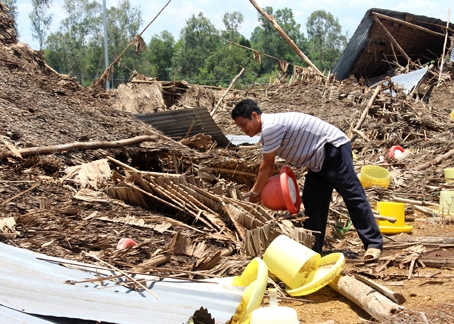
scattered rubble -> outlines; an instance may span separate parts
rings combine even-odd
[[[221,147],[206,133],[175,140],[136,118],[135,114],[204,107],[209,111],[217,105],[213,119],[224,134],[241,134],[230,118],[231,107],[246,94],[256,100],[265,112],[299,111],[317,116],[343,129],[352,141],[357,169],[369,164],[379,165],[391,171],[390,188],[371,187],[365,190],[373,207],[379,201],[400,201],[406,204],[406,221],[414,225],[412,234],[387,236],[383,256],[378,263],[366,264],[361,262],[362,245],[348,224],[348,215],[339,196],[333,195],[325,251],[343,251],[347,259],[346,273],[359,275],[378,281],[397,290],[406,300],[402,310],[388,318],[379,318],[381,323],[447,323],[454,316],[452,299],[454,256],[453,217],[438,212],[439,191],[454,190],[454,185],[444,180],[443,169],[454,166],[454,121],[449,116],[453,101],[452,63],[446,63],[441,74],[428,74],[408,96],[398,85],[389,82],[378,91],[360,84],[353,77],[338,82],[332,75],[324,80],[317,75],[307,74],[289,83],[278,82],[264,89],[232,90],[220,101],[225,91],[183,83],[165,83],[140,77],[114,90],[105,92],[80,86],[70,76],[57,74],[45,64],[40,53],[17,41],[7,17],[0,17],[0,74],[0,240],[4,243],[52,256],[88,263],[108,264],[126,271],[147,273],[162,276],[183,276],[193,279],[239,275],[253,257],[260,256],[273,238],[283,233],[310,247],[312,242],[311,233],[303,229],[305,214],[291,215],[283,211],[272,211],[242,199],[242,195],[253,183],[262,156],[258,147]],[[303,299],[287,299],[281,288],[280,299],[297,310],[301,321],[317,324],[333,318],[339,323],[352,323],[352,318],[370,319],[370,315],[327,287]],[[400,145],[407,153],[400,159],[389,158],[388,151],[393,145]],[[130,238],[138,244],[122,249],[116,249],[121,238]],[[303,184],[305,171],[293,168],[299,184]],[[96,252],[98,261],[88,256],[88,252]],[[278,160],[275,172],[279,171],[284,162]]]

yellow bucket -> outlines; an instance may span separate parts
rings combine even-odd
[[[453,110],[450,114],[451,119],[454,120],[454,112]]]
[[[390,180],[390,173],[387,169],[377,166],[372,165],[368,165],[362,167],[359,175],[358,176],[361,183],[364,188],[370,187],[375,185],[380,186],[384,188],[388,188]]]
[[[397,222],[392,223],[387,220],[377,220],[377,223],[382,234],[394,234],[411,232],[413,228],[412,226],[405,224],[405,204],[397,202],[377,202],[377,208],[379,215],[389,217],[395,218]]]
[[[268,270],[276,276],[292,289],[300,287],[311,280],[317,269],[321,256],[319,254],[300,243],[284,235],[280,235],[270,243],[263,256],[263,261],[267,264]]]
[[[451,180],[446,180],[447,183],[453,183],[454,181],[454,168],[448,168],[444,169],[444,174],[445,178],[449,179],[453,179]]]
[[[449,191],[445,190],[447,191],[441,191],[440,194],[440,206],[439,213],[443,214],[444,215],[454,215],[454,191]]]
[[[396,222],[392,223],[386,220],[377,220],[378,226],[395,226],[397,227],[405,225],[405,204],[397,202],[377,202],[377,208],[379,215],[383,216],[396,218]]]

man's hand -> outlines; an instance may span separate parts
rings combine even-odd
[[[244,199],[248,199],[249,202],[255,203],[260,201],[260,195],[252,191],[251,191],[247,193],[243,196]]]

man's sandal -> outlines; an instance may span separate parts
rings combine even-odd
[[[364,255],[363,260],[365,262],[370,262],[378,260],[381,254],[381,250],[377,248],[368,248]]]

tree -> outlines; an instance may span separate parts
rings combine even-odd
[[[212,53],[216,51],[220,44],[220,36],[214,25],[200,12],[197,17],[194,15],[186,21],[186,27],[183,28],[180,33],[180,40],[181,42],[172,62],[172,66],[180,78],[185,78],[194,82],[204,65],[206,60]]]
[[[67,16],[62,22],[58,32],[50,34],[46,42],[46,60],[48,64],[60,73],[71,73],[83,85],[90,85],[94,80],[104,70],[104,41],[102,6],[96,0],[65,0],[64,6]],[[129,0],[120,0],[117,7],[113,7],[107,10],[108,41],[110,57],[117,57],[127,48],[137,34],[142,21],[140,11],[136,8],[131,6]],[[135,54],[132,47],[122,58],[121,65],[115,67],[113,77],[115,82],[123,82],[128,79],[133,70],[143,68],[146,72],[151,70],[143,55],[141,56]]]
[[[67,16],[61,23],[59,32],[49,35],[46,43],[49,49],[47,57],[47,61],[49,65],[61,73],[73,74],[82,85],[89,85],[93,80],[93,76],[90,72],[91,65],[89,48],[95,42],[98,47],[102,46],[102,42],[96,39],[93,35],[101,34],[102,26],[102,22],[101,17],[102,9],[100,4],[93,0],[65,0],[64,6]]]
[[[175,41],[173,35],[165,29],[160,35],[155,35],[151,38],[147,49],[146,56],[151,65],[152,69],[152,75],[158,77],[162,80],[169,80],[169,71],[171,67],[172,63],[172,59],[174,52]]]
[[[332,69],[336,63],[347,44],[347,36],[342,34],[342,28],[337,18],[336,18],[330,13],[323,10],[318,10],[313,12],[306,22],[309,44],[309,56],[314,63],[317,62],[317,65],[320,70]]]
[[[299,65],[303,65],[299,57],[285,40],[281,36],[267,19],[260,14],[258,15],[259,26],[255,28],[251,36],[251,42],[254,49],[285,61]],[[285,8],[277,11],[273,14],[273,7],[265,7],[264,9],[268,14],[273,16],[275,20],[279,25],[300,49],[301,49],[304,53],[307,47],[307,42],[304,34],[300,31],[301,25],[296,23],[291,9]],[[262,73],[270,73],[276,69],[277,64],[276,60],[265,58],[262,59]]]
[[[38,40],[40,50],[42,50],[48,32],[50,28],[51,22],[52,24],[53,15],[49,14],[46,14],[46,9],[49,9],[52,4],[52,0],[32,0],[32,7],[33,7],[32,11],[29,15],[31,22],[31,27],[32,35],[33,39]]]
[[[225,13],[223,17],[223,22],[225,27],[225,31],[222,32],[224,38],[228,39],[232,41],[238,41],[241,37],[240,33],[239,32],[239,28],[244,20],[244,15],[240,12],[236,11],[232,13]]]
[[[137,7],[133,7],[129,0],[120,0],[117,6],[107,10],[109,54],[113,60],[123,52],[139,33],[139,29],[142,24],[141,12]],[[121,57],[121,64],[115,66],[113,77],[113,85],[127,81],[131,75],[133,71],[137,71],[143,74],[147,74],[151,73],[150,64],[146,62],[146,57],[136,52],[133,46]]]

